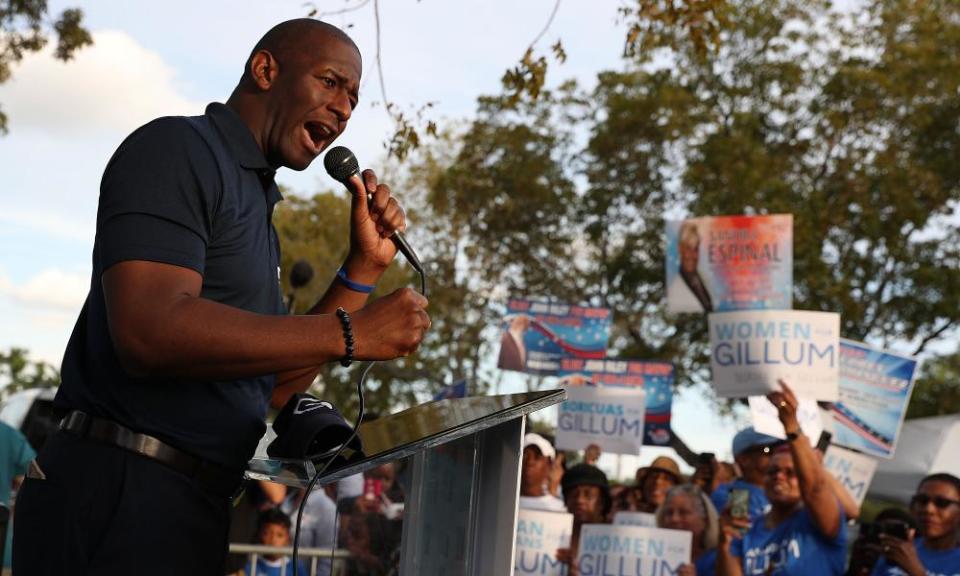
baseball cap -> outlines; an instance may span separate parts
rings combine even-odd
[[[655,458],[647,468],[647,470],[657,470],[665,472],[673,476],[674,480],[678,482],[682,482],[682,478],[678,463],[668,456],[662,455]]]
[[[331,455],[352,435],[352,427],[330,402],[322,400],[306,393],[298,393],[290,398],[273,423],[273,427],[278,437],[267,447],[267,453],[270,457],[306,460],[314,460]],[[362,444],[359,434],[353,438],[348,446],[358,452],[362,452]]]
[[[541,435],[534,433],[527,433],[524,437],[523,446],[524,450],[528,446],[534,446],[538,448],[542,455],[552,459],[556,457],[556,452],[552,444]]]
[[[733,438],[732,447],[733,453],[735,457],[754,447],[761,446],[768,446],[781,443],[782,439],[757,432],[752,426],[738,432]]]

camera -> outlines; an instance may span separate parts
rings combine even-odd
[[[886,535],[903,540],[908,540],[909,527],[907,523],[895,520],[887,520],[879,522],[867,523],[862,524],[860,532],[863,538],[872,541],[879,541],[881,535]]]

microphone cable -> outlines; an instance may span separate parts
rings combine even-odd
[[[294,533],[292,558],[293,566],[293,576],[298,576],[298,564],[299,538],[302,520],[306,502],[317,483],[332,463],[339,457],[342,452],[356,437],[365,412],[364,395],[363,397],[364,384],[368,374],[376,361],[368,361],[361,370],[357,383],[357,393],[359,401],[359,408],[357,417],[350,436],[346,440],[327,461],[321,469],[315,474],[306,487],[304,496],[301,500],[297,513]],[[332,575],[336,544],[338,539],[339,499],[334,502],[335,507],[334,528],[334,539],[331,545],[330,568]],[[426,275],[422,268],[417,266],[416,270],[420,278],[420,293],[425,297],[427,296]]]

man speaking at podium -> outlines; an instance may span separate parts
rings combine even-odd
[[[332,361],[385,360],[414,353],[429,326],[425,298],[405,288],[366,305],[367,295],[397,253],[389,235],[405,226],[403,210],[371,170],[352,178],[351,247],[337,279],[307,316],[285,316],[279,283],[279,243],[270,219],[280,196],[273,174],[280,166],[302,171],[343,132],[357,102],[362,60],[357,46],[338,28],[309,18],[283,22],[267,32],[252,51],[239,83],[225,104],[209,104],[203,116],[160,118],[138,129],[122,143],[106,167],[101,184],[90,291],[64,354],[61,385],[54,403],[65,419],[30,471],[18,499],[13,569],[18,576],[65,574],[221,574],[227,548],[228,510],[245,466],[265,429],[264,418],[272,395],[276,405],[310,385],[320,365]]]

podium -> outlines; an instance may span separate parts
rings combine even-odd
[[[402,458],[411,457],[412,479],[406,496],[401,539],[400,574],[405,575],[509,575],[513,572],[515,535],[523,439],[527,415],[565,400],[563,389],[528,393],[438,400],[363,424],[358,429],[367,457],[325,472],[318,485],[326,484]],[[265,449],[274,436],[269,427],[246,471],[249,478],[276,482],[304,489],[318,469],[311,462],[268,458]]]

